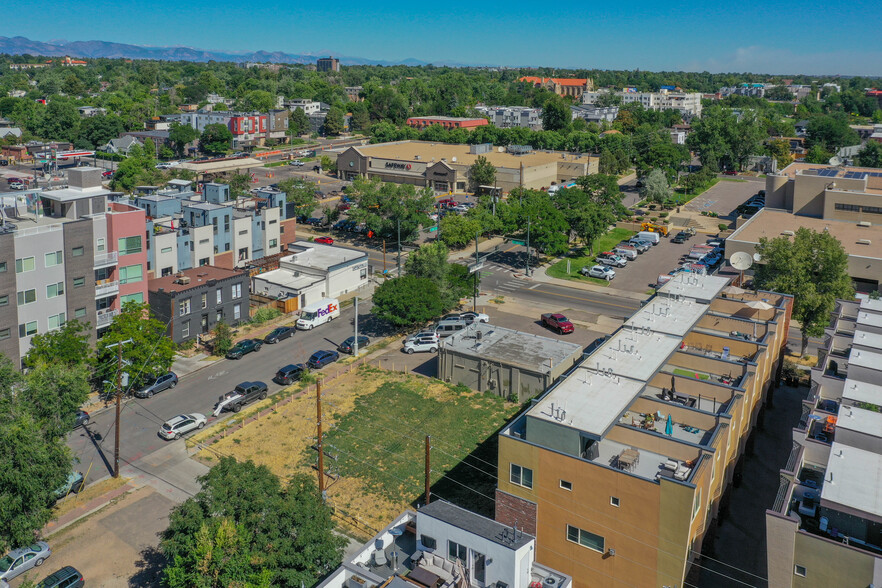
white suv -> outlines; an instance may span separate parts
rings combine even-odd
[[[162,438],[169,440],[178,439],[182,435],[193,430],[204,428],[207,420],[204,415],[197,413],[186,415],[179,415],[162,424],[159,434]]]
[[[584,267],[579,271],[584,275],[609,281],[615,277],[615,271],[610,268],[610,267],[602,265],[596,265],[591,267],[587,266]]]
[[[420,336],[413,338],[409,338],[405,343],[403,348],[406,353],[411,354],[415,352],[425,352],[436,353],[440,345],[438,336],[433,333],[427,334],[421,332]]]

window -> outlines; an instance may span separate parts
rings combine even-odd
[[[125,237],[119,239],[118,242],[119,255],[125,255],[141,253],[142,249],[142,239],[140,235]]]
[[[207,294],[202,292],[201,297],[201,308],[204,309],[207,307]]]
[[[610,498],[610,504],[615,507],[619,507],[620,505],[620,501],[618,497],[612,496]]]
[[[199,242],[200,245],[207,244],[209,241],[209,239],[205,238],[207,239],[201,239]]]
[[[76,319],[82,318],[86,316],[86,308],[77,308],[79,309],[75,309],[75,313],[74,315]]]
[[[278,223],[277,222],[277,220],[273,219],[274,220],[270,220],[269,223],[270,225]]]
[[[26,257],[24,258],[20,258],[15,260],[16,266],[16,273],[20,273],[27,272],[35,270],[35,257]]]
[[[37,332],[37,321],[33,321],[23,324],[19,324],[19,334],[20,338],[35,335]]]
[[[456,559],[461,560],[464,564],[467,560],[467,550],[466,546],[457,543],[453,541],[448,540],[448,559],[452,561]]]
[[[199,261],[199,266],[205,266],[209,265],[209,262],[210,258],[201,258]]]
[[[73,285],[75,288],[84,286],[85,284],[85,278],[83,277],[77,277],[73,279]]]
[[[240,298],[241,296],[241,289],[242,285],[243,284],[239,283],[237,284],[233,284],[231,290],[233,299]]]
[[[47,268],[54,267],[63,263],[63,251],[56,251],[56,252],[45,253],[45,267]]]
[[[567,540],[578,544],[601,553],[605,553],[605,541],[603,537],[567,524]]]
[[[5,262],[0,262],[0,273],[5,273],[7,270],[7,262],[3,261]]]
[[[425,548],[429,550],[433,550],[437,548],[437,543],[435,538],[425,535],[420,535],[420,541]]]
[[[179,302],[179,315],[184,316],[190,313],[191,309],[191,298],[187,298]]]
[[[121,305],[125,305],[128,301],[129,302],[143,303],[144,301],[142,292],[126,295],[120,297],[120,301]]]
[[[80,246],[72,248],[71,253],[72,256],[75,257],[83,256],[84,254],[84,248],[83,246]]]
[[[699,488],[695,495],[693,506],[692,519],[694,519],[700,509],[701,501],[701,489]]]
[[[65,313],[60,313],[56,315],[50,315],[48,318],[48,327],[49,331],[55,330],[61,327],[65,321]]]
[[[32,303],[36,301],[36,289],[30,289],[23,291],[18,291],[17,296],[18,304],[19,306]]]
[[[224,250],[225,252],[230,251],[231,247],[230,243],[225,243],[224,246]]]
[[[217,323],[222,322],[224,317],[223,315],[223,311],[221,310],[220,310],[216,312],[216,321]]]
[[[106,247],[105,242],[105,238],[101,237],[103,238],[98,238],[96,242],[96,251],[99,252],[104,252]]]
[[[367,268],[362,268],[360,271],[360,279],[365,280],[363,279],[367,279]]]
[[[233,308],[233,318],[237,320],[240,319],[241,315],[241,305],[239,304],[235,304]]]
[[[120,278],[118,283],[124,284],[140,282],[143,278],[143,268],[141,264],[129,266],[124,266],[120,268],[119,273]]]
[[[510,469],[510,479],[511,483],[522,486],[531,490],[533,486],[532,477],[532,470],[515,464],[511,464]]]
[[[58,283],[52,284],[47,285],[46,289],[47,293],[47,298],[53,298],[64,294],[64,283],[59,281]]]
[[[568,491],[572,491],[572,483],[568,481],[560,479],[560,488],[561,488]]]
[[[238,261],[242,261],[247,259],[248,257],[248,249],[247,247],[245,248],[240,248],[238,251]]]
[[[0,340],[10,339],[10,331],[9,327],[4,329],[0,329]]]
[[[171,253],[173,248],[171,247],[165,247],[161,249],[161,253],[165,254],[167,253]]]
[[[805,566],[802,566],[797,564],[794,568],[794,574],[801,577],[806,577],[806,575],[807,571]]]
[[[216,291],[216,304],[221,304],[222,302],[222,290],[223,289],[219,288]]]
[[[182,332],[181,330],[182,337],[188,337],[190,334],[190,321],[188,320],[182,322]]]
[[[1,296],[0,297],[0,306],[4,306],[8,305],[9,301],[9,295],[3,295]]]
[[[270,239],[269,242],[269,247],[272,248],[277,247],[277,239]]]

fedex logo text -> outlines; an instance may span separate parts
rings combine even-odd
[[[318,316],[324,316],[331,313],[336,311],[338,307],[334,304],[329,304],[327,308],[318,310],[317,313]]]

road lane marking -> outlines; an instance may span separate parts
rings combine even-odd
[[[555,296],[570,298],[589,302],[601,305],[617,307],[633,311],[639,310],[639,303],[637,308],[633,308],[628,306],[607,302],[576,296],[556,293],[543,290],[535,290],[535,292],[544,293]]]

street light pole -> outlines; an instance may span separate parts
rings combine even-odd
[[[397,277],[401,277],[401,241],[400,236],[401,238],[400,227],[400,217],[397,221],[397,237],[398,241],[397,250]]]
[[[475,281],[473,297],[473,312],[477,312],[476,303],[478,293],[479,289],[480,271],[479,254],[479,238],[480,232],[476,232],[475,259],[476,268],[475,273]]]
[[[358,299],[357,295],[354,299],[354,310],[355,314],[354,319],[354,336],[353,353],[353,357],[357,358],[359,352],[358,341]]]
[[[526,242],[526,249],[527,247],[526,256],[526,276],[529,277],[530,275],[530,237],[531,219],[528,215],[527,239]]]

